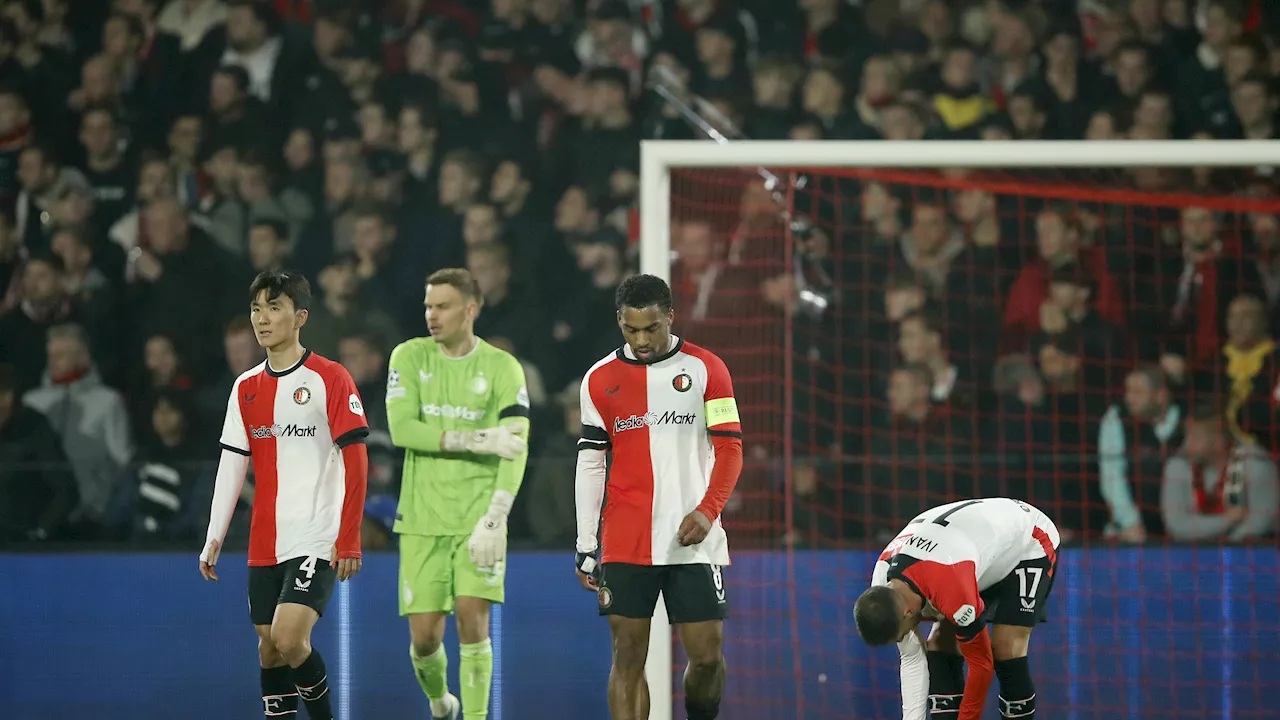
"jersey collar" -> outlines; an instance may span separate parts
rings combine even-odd
[[[267,374],[277,378],[287,376],[305,364],[305,363],[311,355],[312,351],[308,349],[303,354],[299,360],[293,365],[285,370],[277,371],[271,367],[268,360],[265,364]]]
[[[636,358],[631,355],[629,346],[625,344],[616,351],[616,357],[622,362],[633,365],[650,365],[659,363],[674,356],[676,354],[681,351],[684,342],[682,338],[674,335],[671,336],[672,342],[671,347],[664,353],[656,357],[651,362],[646,362]]]

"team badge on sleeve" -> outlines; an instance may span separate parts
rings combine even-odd
[[[352,413],[358,416],[363,416],[364,413],[362,405],[358,397],[354,392],[349,397],[349,408]]]
[[[293,399],[296,404],[301,405],[307,404],[311,398],[311,394],[308,388],[304,386],[296,389],[293,394]]]
[[[391,369],[388,374],[386,388],[386,399],[389,400],[397,399],[406,396],[406,389],[400,386],[400,376],[397,370]]]

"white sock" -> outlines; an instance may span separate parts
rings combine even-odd
[[[448,717],[457,706],[458,701],[456,697],[451,694],[447,693],[444,697],[439,700],[430,700],[430,709],[433,715],[437,717]]]

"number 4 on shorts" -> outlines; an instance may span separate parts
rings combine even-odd
[[[306,577],[310,579],[314,576],[316,569],[317,557],[311,556],[304,559],[304,561],[300,564],[299,569],[306,573]]]

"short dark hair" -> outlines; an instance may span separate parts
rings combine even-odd
[[[483,304],[483,297],[478,284],[469,270],[462,268],[445,268],[431,273],[426,280],[426,285],[450,285],[456,289],[468,300]]]
[[[630,276],[620,284],[615,295],[615,305],[617,310],[621,311],[624,307],[641,308],[656,306],[664,313],[670,312],[673,307],[673,298],[670,288],[664,280],[648,273]]]
[[[866,644],[873,647],[887,645],[897,640],[900,623],[900,617],[896,595],[890,586],[873,586],[864,591],[855,603],[854,610],[855,623],[860,636]]]
[[[290,231],[286,222],[278,218],[270,217],[262,217],[253,221],[250,228],[265,227],[270,229],[276,237],[277,241],[284,241],[290,239]]]
[[[308,310],[312,296],[310,284],[304,276],[299,272],[287,270],[268,270],[258,274],[252,283],[249,290],[250,302],[254,301],[261,292],[266,291],[268,300],[274,300],[283,295],[291,300],[297,310]]]

